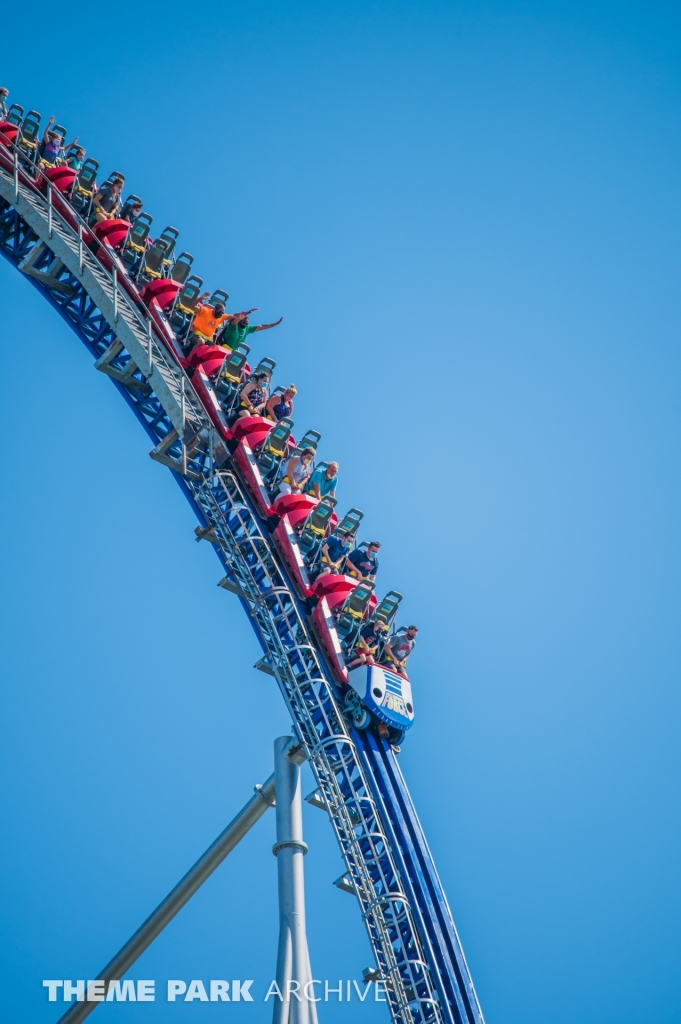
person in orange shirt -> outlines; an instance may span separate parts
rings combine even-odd
[[[186,351],[187,356],[197,345],[210,345],[218,328],[227,322],[238,321],[248,314],[244,311],[233,314],[227,314],[223,303],[219,301],[212,306],[204,301],[211,293],[207,292],[200,297]]]

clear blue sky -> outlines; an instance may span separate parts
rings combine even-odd
[[[365,537],[383,540],[379,589],[404,592],[404,617],[422,628],[412,667],[418,717],[401,759],[447,890],[488,1024],[676,1024],[681,1020],[679,847],[680,159],[681,68],[679,6],[659,3],[197,3],[66,8],[40,3],[3,10],[2,78],[14,99],[59,118],[109,170],[120,168],[161,227],[173,223],[209,287],[227,287],[234,307],[260,306],[263,320],[286,319],[254,347],[278,360],[277,381],[298,385],[297,427],[321,429],[323,455],[340,461],[340,504],[365,509]],[[3,500],[0,519],[2,660],[2,1013],[9,1020],[54,1021],[63,1007],[47,1004],[42,978],[92,978],[271,771],[271,743],[289,724],[273,680],[253,671],[257,644],[236,600],[216,587],[220,567],[208,546],[193,543],[193,515],[167,471],[148,460],[150,444],[109,382],[33,288],[3,261],[0,265]],[[271,978],[276,956],[276,883],[272,819],[263,822],[131,972],[140,978]],[[342,866],[324,815],[310,808],[306,816],[310,943],[317,977],[358,977],[371,958],[353,899],[331,887]],[[159,1003],[96,1010],[111,1021],[269,1021],[270,1007]],[[385,1008],[327,1005],[320,1023],[387,1021]]]

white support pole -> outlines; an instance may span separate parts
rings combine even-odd
[[[284,999],[274,1001],[273,1024],[317,1024],[316,1004],[310,999],[315,994],[308,983],[311,979],[309,953],[306,939],[303,860],[307,847],[303,840],[300,767],[284,755],[287,747],[291,749],[292,737],[284,736],[276,739],[274,744],[275,762],[276,816],[277,841],[273,849],[278,861],[278,880],[280,928],[277,968],[277,983]],[[287,995],[295,991],[300,998],[292,994],[287,1000]]]

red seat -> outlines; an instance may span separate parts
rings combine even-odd
[[[147,306],[154,298],[162,309],[167,309],[174,301],[177,295],[182,288],[181,284],[171,279],[160,278],[149,282],[145,285],[141,293],[141,297]],[[200,346],[203,348],[209,346]]]
[[[19,129],[17,125],[11,123],[11,122],[4,121],[0,123],[0,144],[6,145],[15,142]]]
[[[64,166],[46,167],[43,172],[45,179],[51,182],[54,188],[61,193],[68,191],[71,187],[77,175],[77,171],[70,167]],[[43,188],[47,188],[43,179]]]
[[[123,243],[130,229],[130,223],[126,221],[118,219],[113,219],[97,223],[93,228],[93,232],[100,242],[104,242],[113,247],[117,247]]]

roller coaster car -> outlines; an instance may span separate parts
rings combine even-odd
[[[129,222],[121,219],[112,219],[99,222],[93,226],[92,231],[99,241],[117,249],[123,244],[130,230],[131,226]]]
[[[321,561],[322,555],[321,550],[334,521],[337,522],[334,512],[337,500],[328,496],[317,503],[300,525],[298,542],[305,561],[311,570]]]
[[[179,231],[172,227],[166,227],[150,248],[146,250],[140,269],[140,273],[151,279],[157,279],[163,276],[165,270],[171,263],[171,257]]]
[[[346,710],[356,728],[363,729],[369,725],[373,717],[388,727],[388,740],[394,744],[400,742],[405,732],[413,725],[414,713],[411,685],[407,678],[399,676],[383,666],[371,666],[365,665],[348,672],[348,689],[345,695]]]
[[[182,289],[179,283],[168,278],[161,278],[146,283],[141,292],[142,300],[148,307],[153,299],[163,311],[167,310],[174,303],[178,293]]]
[[[177,258],[170,273],[170,278],[183,286],[189,277],[194,258],[191,254],[183,251]]]
[[[70,200],[71,204],[75,211],[87,217],[94,193],[99,163],[91,158],[87,158],[84,163],[74,182]]]
[[[274,537],[299,589],[300,595],[307,599],[312,594],[310,580],[300,547],[296,525],[305,521],[318,504],[317,499],[309,495],[298,494],[278,495],[272,506],[276,524],[274,531]]]
[[[261,446],[257,450],[257,457],[262,477],[270,490],[275,484],[282,461],[288,456],[289,451],[294,445],[290,443],[291,435],[294,424],[290,418],[284,416],[275,426],[271,428]]]
[[[373,592],[373,584],[363,580],[358,586],[356,581],[350,577],[329,573],[325,573],[317,578],[311,588],[313,596],[319,599],[311,614],[318,635],[329,656],[339,681],[344,684],[349,681],[341,641],[341,631],[346,625],[346,619],[350,620],[350,628],[356,635],[362,625],[365,613],[371,611],[376,602]]]
[[[67,193],[73,185],[77,176],[76,170],[70,167],[63,165],[52,165],[44,168],[40,186],[43,191],[47,191],[47,182],[49,181],[55,189],[61,193]]]
[[[21,124],[18,136],[18,146],[29,158],[32,164],[35,162],[39,139],[41,117],[40,113],[34,110],[30,110]]]

